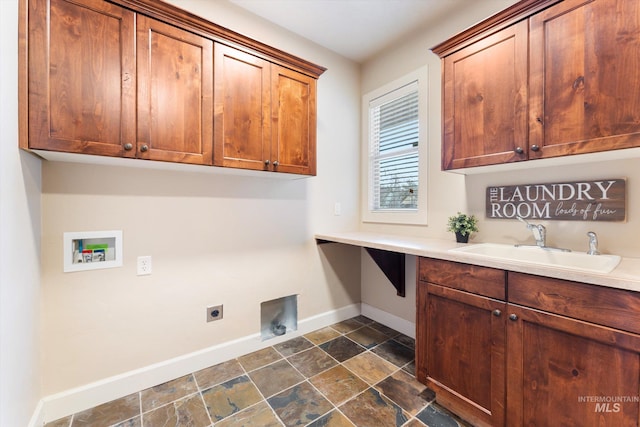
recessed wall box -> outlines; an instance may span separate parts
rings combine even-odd
[[[261,335],[262,341],[297,330],[297,294],[288,296],[268,301],[261,303]]]
[[[64,262],[63,269],[64,272],[84,271],[89,270],[119,267],[122,266],[123,253],[122,248],[122,230],[116,230],[114,231],[76,232],[64,232],[63,239]]]

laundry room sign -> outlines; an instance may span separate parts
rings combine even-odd
[[[626,221],[626,179],[603,179],[602,180],[561,183],[532,184],[486,187],[486,218],[515,218],[519,216],[526,219],[569,220],[588,221]]]

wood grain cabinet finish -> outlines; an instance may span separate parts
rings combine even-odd
[[[442,169],[446,170],[613,150],[640,146],[640,72],[637,65],[640,61],[640,4],[635,0],[524,0],[432,49],[442,58],[443,80],[443,114]]]
[[[137,122],[138,126],[137,157],[152,160],[208,165],[212,165],[213,143],[213,42],[206,38],[138,14],[137,21],[138,112]]]
[[[528,43],[527,22],[523,21],[491,35],[444,58],[443,63],[443,106],[444,110],[442,166],[444,170],[526,160],[527,136],[527,65]]]
[[[640,408],[637,399],[640,388],[640,336],[611,328],[513,304],[508,304],[509,318],[507,325],[507,426],[568,425],[591,427],[612,426],[637,426],[640,419]]]
[[[566,0],[533,16],[530,20],[530,130],[529,145],[539,149],[528,154],[532,159],[602,151],[640,146],[640,33],[640,3],[636,0]]]
[[[214,165],[259,170],[269,170],[271,158],[270,152],[271,132],[271,81],[270,77],[271,63],[253,55],[216,42],[215,47],[215,88],[214,92],[215,104],[215,126]]]
[[[127,143],[133,148],[136,143],[136,97],[135,14],[121,7],[99,0],[72,1],[68,0],[31,0],[29,4],[28,98],[29,148],[113,156],[135,157],[135,151],[127,152],[124,147]]]
[[[475,425],[494,426],[503,426],[505,422],[505,351],[506,339],[505,318],[506,302],[460,290],[459,288],[470,288],[464,282],[470,282],[479,285],[483,283],[488,287],[501,287],[504,293],[504,273],[495,275],[499,270],[476,267],[469,271],[465,265],[436,260],[420,258],[417,289],[416,370],[417,379],[435,390],[437,401]],[[430,279],[441,282],[443,286],[432,283]],[[455,277],[456,272],[461,273],[459,277]]]
[[[611,288],[558,279],[513,272],[508,272],[509,302],[532,308],[566,316],[585,321],[633,333],[640,334],[640,293],[622,289]]]
[[[450,273],[420,274],[429,270],[421,266],[431,265],[433,272],[445,269],[449,262],[419,258],[417,291],[416,364],[416,378],[434,389],[440,403],[477,425],[507,426],[556,425],[597,426],[638,426],[640,419],[640,403],[637,398],[640,386],[640,296],[635,292],[506,271],[506,301],[491,298],[461,289],[461,284],[474,280],[467,265],[446,269]],[[430,276],[440,281],[445,276],[449,285],[429,283]],[[463,273],[456,279],[455,272]]]
[[[29,148],[87,154],[201,164],[212,164],[213,46],[212,41],[101,0],[50,0],[31,0],[29,78]]]
[[[26,30],[21,30],[21,45],[29,48],[21,67],[27,70],[27,102],[28,138],[20,137],[21,148],[205,165],[211,165],[309,175],[316,174],[316,80],[325,69],[204,20],[158,0],[21,0],[27,9],[28,23]]]
[[[304,74],[272,63],[261,58],[226,45],[215,43],[215,121],[214,164],[220,166],[310,175],[316,175],[316,79]]]
[[[272,165],[276,171],[283,172],[310,175],[316,175],[316,79],[290,69],[273,64],[271,72],[272,80],[272,101],[271,105],[272,119],[272,136],[271,149]]]

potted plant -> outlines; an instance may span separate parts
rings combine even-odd
[[[458,212],[457,215],[448,218],[448,231],[454,232],[456,236],[456,241],[460,243],[467,243],[470,235],[474,232],[478,232],[477,222],[477,218],[473,215],[469,215]]]

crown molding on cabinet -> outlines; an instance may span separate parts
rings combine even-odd
[[[562,0],[523,0],[484,20],[474,25],[441,43],[431,48],[431,50],[442,58],[476,41],[480,38],[485,37],[491,32],[495,32],[530,16]]]
[[[201,36],[213,37],[214,41],[240,48],[249,49],[251,53],[278,64],[317,78],[327,69],[313,63],[270,46],[217,24],[211,22],[178,7],[156,0],[111,0],[111,2],[162,21],[178,26],[187,24],[191,31],[199,31]]]

